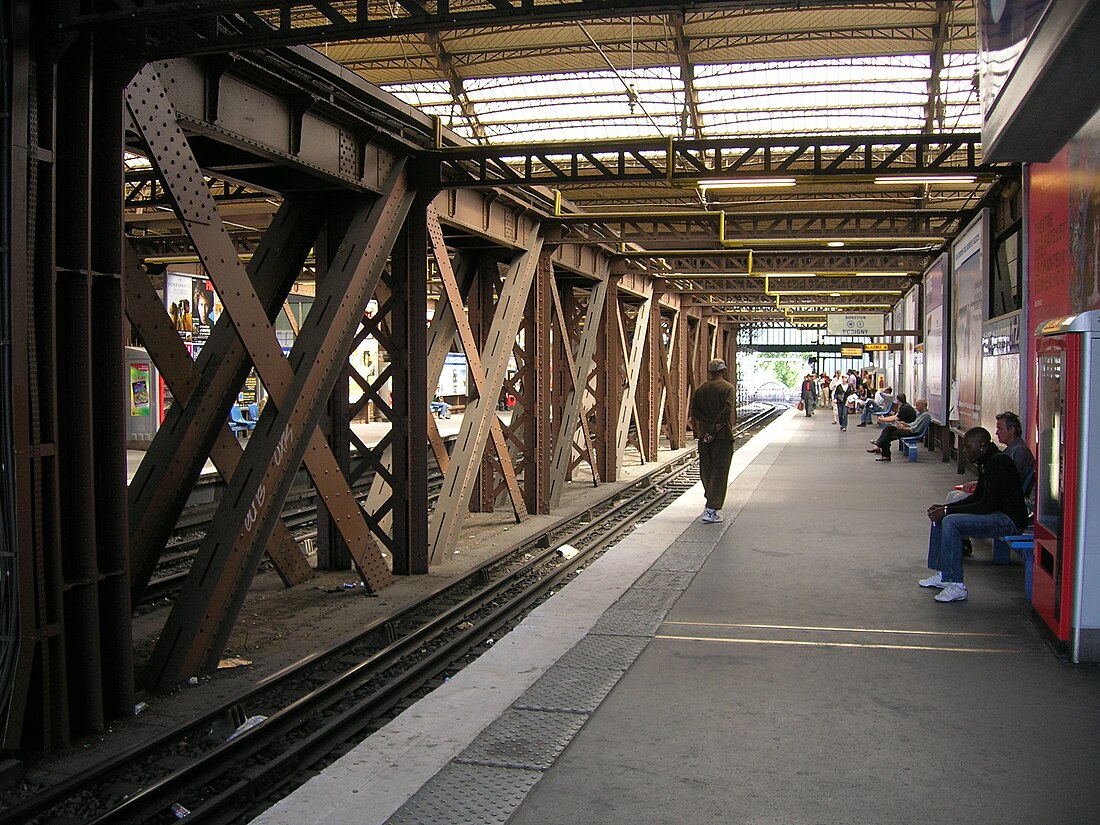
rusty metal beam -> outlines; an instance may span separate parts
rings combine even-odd
[[[623,353],[626,357],[626,381],[618,407],[618,414],[616,428],[616,447],[615,454],[617,467],[623,466],[629,433],[629,426],[632,419],[638,423],[639,434],[641,430],[636,403],[636,398],[639,385],[639,377],[642,367],[651,307],[653,303],[653,283],[645,284],[643,300],[637,309],[635,324],[628,343],[623,329],[620,338]]]
[[[294,472],[309,449],[311,460],[332,458],[316,429],[324,400],[330,394],[368,297],[372,294],[413,199],[400,166],[392,172],[388,194],[358,210],[325,283],[320,285],[315,303],[287,362],[282,357],[269,326],[256,335],[254,359],[267,367],[258,369],[273,400],[265,407],[241,465],[229,486],[148,665],[151,683],[166,690],[191,673],[215,669],[260,557],[292,482]],[[389,573],[365,527],[348,546],[367,585],[374,589],[388,581]],[[255,325],[265,324],[249,284],[236,277],[227,277],[223,294],[227,311],[239,325],[246,317]],[[261,348],[278,351],[279,362],[273,362]]]
[[[593,484],[599,484],[599,475],[592,435],[584,414],[584,403],[606,299],[608,278],[605,271],[603,277],[593,285],[588,302],[583,328],[574,360],[568,346],[569,329],[562,311],[560,295],[555,295],[554,303],[560,335],[566,338],[568,366],[572,379],[570,388],[564,399],[561,421],[556,435],[551,476],[550,507],[557,507],[560,502],[571,467],[576,433],[579,424],[593,474]]]
[[[139,265],[132,248],[127,254],[124,270],[124,284],[127,314],[134,329],[173,395],[174,403],[185,407],[198,388],[202,373],[196,366],[153,288],[149,278]],[[287,587],[309,580],[313,573],[290,532],[280,520],[277,524],[267,551],[279,576]],[[231,479],[241,460],[242,448],[226,422],[222,424],[209,456],[224,480]],[[143,544],[131,547],[131,599],[135,605],[147,584],[159,555],[158,546]],[[180,492],[173,497],[174,512],[162,513],[165,530],[160,533],[162,539],[175,523],[194,481],[180,486]]]
[[[494,390],[503,385],[508,363],[537,266],[543,243],[536,226],[529,237],[526,250],[513,261],[500,296],[488,337],[488,346],[482,357],[483,369],[475,370],[470,362],[470,376],[482,375],[482,388],[494,394],[488,395],[483,391],[472,397],[466,408],[456,446],[430,526],[431,561],[437,561],[454,550],[469,499],[473,480],[490,433],[490,419],[495,419],[497,397]]]

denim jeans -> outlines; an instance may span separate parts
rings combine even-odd
[[[870,422],[874,413],[883,411],[883,408],[879,408],[873,400],[868,400],[863,409],[860,423],[867,426]]]
[[[848,412],[846,404],[839,402],[837,404],[837,415],[840,427],[846,429],[848,420]]]
[[[941,571],[944,582],[963,582],[963,537],[992,538],[1015,534],[1019,529],[1011,518],[1000,512],[982,515],[960,513],[947,515],[940,524],[932,524],[929,537],[928,568]]]

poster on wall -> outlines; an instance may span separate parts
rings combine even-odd
[[[451,352],[446,355],[445,364],[439,379],[437,387],[437,393],[440,397],[451,396],[465,396],[468,392],[468,364],[464,354]]]
[[[151,377],[151,368],[149,363],[132,362],[129,367],[130,403],[130,416],[135,417],[147,417],[151,415],[150,381]]]
[[[946,363],[947,350],[944,337],[946,305],[944,288],[948,257],[944,253],[924,273],[923,379],[924,393],[933,422],[944,427],[948,421],[947,395],[944,389],[944,381],[947,374]]]
[[[982,330],[986,312],[986,281],[989,228],[989,211],[983,209],[970,225],[963,231],[952,245],[952,258],[950,300],[952,311],[952,323],[950,327],[950,361],[953,366],[950,399],[949,419],[957,422],[961,432],[981,425],[981,372]]]
[[[910,334],[902,337],[900,342],[902,355],[901,364],[908,365],[908,374],[898,377],[898,383],[904,385],[909,398],[914,399],[925,397],[922,375],[916,367],[920,363],[914,351],[917,340],[915,335]],[[915,287],[908,292],[904,300],[905,315],[904,322],[906,330],[912,331],[920,328],[919,307],[920,299],[919,288]]]
[[[193,316],[192,309],[193,293],[192,284],[193,278],[189,275],[168,271],[165,275],[165,308],[175,328],[180,334],[182,339],[187,343],[192,342],[193,324]]]
[[[204,279],[194,279],[192,283],[192,317],[193,339],[196,345],[195,350],[196,356],[202,345],[209,339],[221,310],[221,303],[211,281]]]

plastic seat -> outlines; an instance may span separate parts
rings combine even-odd
[[[249,434],[254,430],[256,422],[245,418],[241,409],[238,405],[234,404],[230,409],[229,416],[229,424],[235,435]]]

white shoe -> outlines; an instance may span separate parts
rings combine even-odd
[[[710,508],[705,508],[704,513],[701,520],[706,523],[717,523],[723,521],[723,517],[714,509]]]
[[[942,572],[938,572],[933,576],[918,581],[918,583],[921,587],[932,588],[930,587],[944,588],[945,584],[942,579]]]
[[[962,583],[948,582],[944,582],[942,591],[933,598],[937,601],[942,602],[965,601],[968,597],[968,593],[966,585]]]

